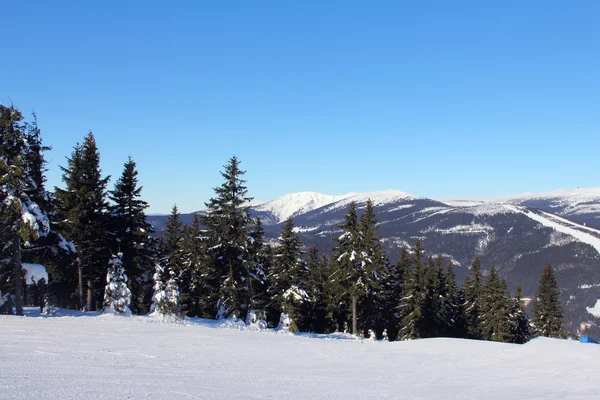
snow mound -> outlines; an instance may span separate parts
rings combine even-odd
[[[45,267],[41,264],[23,263],[22,267],[25,271],[24,277],[27,284],[33,284],[31,283],[37,284],[43,278],[47,284],[49,282],[48,278],[48,274]]]

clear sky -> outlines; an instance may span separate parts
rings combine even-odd
[[[318,191],[330,194],[388,189],[397,189],[432,198],[477,197],[600,185],[600,1],[585,1],[307,1],[44,1],[4,1],[0,10],[2,60],[0,64],[0,104],[13,103],[24,112],[36,111],[46,144],[52,145],[48,176],[50,186],[61,185],[59,167],[75,145],[92,129],[100,146],[103,172],[117,178],[129,154],[138,162],[144,198],[151,203],[150,212],[167,212],[174,202],[185,212],[201,209],[221,180],[219,170],[234,153],[246,168],[250,195],[265,201],[295,191]]]

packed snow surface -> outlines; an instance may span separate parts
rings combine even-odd
[[[240,325],[232,324],[233,329],[215,321],[189,320],[182,324],[164,324],[149,317],[125,317],[76,313],[65,317],[24,317],[0,316],[3,338],[0,342],[0,363],[5,369],[0,376],[0,399],[221,399],[366,399],[595,399],[600,397],[600,346],[563,340],[537,339],[523,346],[488,342],[451,339],[435,339],[393,343],[351,340],[343,335],[320,336],[283,334],[274,332],[240,331]]]

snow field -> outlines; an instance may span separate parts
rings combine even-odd
[[[388,398],[393,399],[592,399],[600,398],[600,346],[562,340],[537,339],[523,346],[488,342],[451,339],[435,339],[393,343],[351,340],[335,340],[334,336],[278,334],[271,331],[257,332],[223,328],[226,324],[205,320],[191,320],[183,324],[163,324],[151,317],[76,314],[65,317],[0,317],[3,339],[0,343],[0,362],[8,371],[0,376],[0,399],[232,399],[276,399],[285,398],[318,399]]]

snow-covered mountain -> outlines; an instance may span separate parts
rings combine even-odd
[[[330,195],[312,192],[293,193],[251,208],[254,215],[261,217],[268,237],[274,238],[279,235],[283,222],[289,217],[293,217],[296,232],[307,246],[315,241],[321,252],[329,252],[334,244],[333,238],[340,234],[340,226],[351,202],[356,202],[359,214],[365,207],[368,199],[373,201],[378,222],[379,233],[392,262],[397,257],[400,249],[409,247],[419,238],[431,257],[439,255],[455,264],[457,277],[461,279],[468,274],[470,265],[476,256],[480,257],[485,270],[495,265],[502,277],[506,279],[512,291],[518,284],[522,285],[526,296],[533,297],[543,268],[548,263],[555,267],[572,330],[580,322],[595,318],[587,310],[595,305],[600,296],[600,188],[557,190],[540,194],[526,194],[487,199],[464,199],[439,201],[409,194],[398,190]],[[153,216],[148,218],[160,230],[165,226],[166,217]],[[185,223],[191,222],[193,216],[184,214],[181,219]]]
[[[540,209],[555,214],[568,218],[573,221],[600,228],[600,187],[594,187],[590,188],[563,189],[542,193],[526,193],[514,195],[485,198],[467,199],[460,199],[442,200],[444,203],[455,206],[470,206],[480,204],[510,204]]]
[[[272,225],[282,223],[290,217],[294,217],[311,212],[318,209],[323,209],[323,212],[346,208],[351,202],[355,202],[359,204],[365,203],[369,199],[373,202],[375,206],[381,206],[403,200],[416,199],[420,198],[398,190],[384,190],[386,191],[366,192],[353,192],[341,195],[330,195],[314,192],[301,192],[284,195],[272,201],[263,203],[253,208],[254,212],[261,217],[262,221],[265,225]]]

